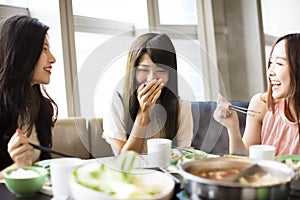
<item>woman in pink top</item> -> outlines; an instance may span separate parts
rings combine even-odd
[[[300,154],[299,133],[300,127],[299,123],[300,119],[300,34],[296,33],[286,35],[278,39],[273,45],[268,63],[268,68],[267,72],[269,83],[269,87],[267,93],[260,93],[253,96],[249,105],[249,109],[260,111],[260,114],[255,114],[255,117],[247,116],[245,132],[242,139],[240,132],[237,113],[229,108],[230,103],[221,96],[218,98],[217,107],[214,113],[214,118],[228,129],[230,147],[228,151],[232,154],[248,155],[248,149],[250,145],[257,144],[266,144],[275,146],[277,150],[276,155],[291,154]]]

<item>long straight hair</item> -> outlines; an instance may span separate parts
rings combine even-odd
[[[52,140],[51,127],[53,127],[57,117],[58,109],[56,104],[48,94],[43,86],[38,84],[31,86],[34,69],[42,51],[45,37],[47,37],[47,32],[49,27],[40,22],[36,19],[31,17],[21,15],[17,15],[9,18],[1,24],[0,37],[0,115],[9,117],[9,123],[5,133],[0,133],[10,136],[14,133],[16,128],[21,124],[26,124],[29,136],[35,124],[38,138],[41,144],[42,145],[50,147],[52,146]]]
[[[178,127],[179,106],[178,93],[177,63],[177,61],[175,49],[170,39],[166,34],[152,33],[147,33],[136,38],[132,45],[128,54],[124,87],[123,92],[123,101],[125,113],[124,118],[127,134],[129,135],[132,129],[139,107],[139,103],[137,97],[136,90],[138,86],[135,76],[137,67],[141,58],[144,54],[148,54],[151,60],[157,65],[168,71],[169,75],[169,79],[162,92],[159,99],[159,103],[163,106],[167,114],[167,119],[162,131],[166,138],[173,139],[177,133]]]
[[[290,80],[291,81],[290,86],[288,93],[292,100],[293,104],[292,106],[294,107],[297,115],[296,118],[298,124],[299,130],[299,138],[300,136],[300,126],[299,122],[300,118],[300,34],[298,33],[292,33],[294,34],[290,34],[280,37],[273,45],[270,54],[268,62],[268,68],[270,67],[271,61],[271,56],[276,45],[277,44],[281,41],[285,41],[285,49],[287,57],[287,61],[289,66],[289,70]],[[274,111],[274,104],[275,104],[274,100],[272,96],[272,90],[271,85],[269,79],[269,82],[267,102],[268,107]]]

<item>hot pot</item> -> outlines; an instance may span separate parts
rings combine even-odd
[[[294,176],[294,171],[288,166],[280,162],[268,160],[253,160],[246,158],[238,158],[223,157],[219,158],[208,158],[186,162],[179,166],[181,175],[183,176],[183,181],[184,187],[191,199],[238,199],[242,200],[247,199],[253,199],[257,200],[264,199],[281,199],[279,200],[286,199],[289,193],[289,184]],[[262,186],[252,186],[240,184],[239,182],[234,182],[222,180],[213,180],[195,175],[190,172],[195,171],[203,172],[207,171],[237,169],[243,170],[253,165],[253,164],[257,164],[265,170],[272,176],[276,178],[277,182]]]

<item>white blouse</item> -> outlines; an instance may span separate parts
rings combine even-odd
[[[122,100],[116,92],[114,92],[112,98],[108,100],[104,116],[103,117],[103,127],[104,131],[102,136],[109,143],[108,137],[116,139],[123,141],[127,140],[126,132],[126,128],[124,120],[124,109],[123,105]],[[180,99],[179,101],[180,109],[180,117],[179,126],[177,134],[175,138],[178,147],[187,147],[191,145],[193,134],[193,122],[192,117],[191,104],[189,101]],[[164,125],[166,118],[166,112],[164,111],[156,112],[155,110],[159,109],[163,109],[161,105],[156,104],[152,110],[150,114],[150,121],[146,128],[146,133],[147,137],[144,142],[142,153],[147,153],[147,139],[153,138],[157,138],[160,136],[160,132]]]

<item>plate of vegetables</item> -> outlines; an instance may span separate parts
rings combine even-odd
[[[173,180],[163,172],[143,169],[134,169],[130,171],[122,171],[100,162],[95,161],[82,164],[73,171],[70,181],[70,190],[75,200],[87,199],[91,200],[95,199],[143,199],[168,200],[172,198],[174,188],[175,184]]]
[[[293,168],[294,170],[298,170],[299,175],[300,173],[300,155],[280,155],[275,157],[275,160],[286,164]]]
[[[210,154],[207,153],[203,151],[191,148],[173,148],[172,150],[170,162],[171,165],[175,165],[183,163],[189,161],[196,160],[204,158],[215,157],[219,157],[218,155]]]

